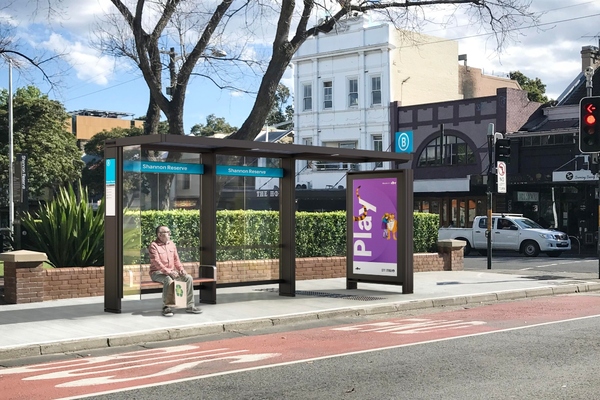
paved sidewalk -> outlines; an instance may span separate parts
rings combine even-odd
[[[297,281],[297,297],[282,297],[277,294],[278,285],[268,285],[217,289],[217,305],[201,305],[203,313],[196,316],[177,309],[174,317],[168,318],[161,315],[161,294],[149,294],[142,296],[128,296],[122,300],[122,314],[104,313],[104,297],[59,300],[48,302],[0,306],[0,360],[153,342],[227,331],[240,331],[333,317],[391,313],[405,310],[496,301],[582,292],[600,291],[600,280],[533,276],[474,271],[419,272],[414,274],[414,294],[402,295],[400,286],[360,283],[357,290],[345,290],[345,278],[304,281]]]

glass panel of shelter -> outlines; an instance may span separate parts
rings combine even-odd
[[[179,153],[171,154],[165,151],[148,151],[143,149],[133,158],[124,156],[123,176],[136,176],[137,182],[129,183],[124,179],[124,201],[130,192],[133,199],[124,204],[124,221],[128,221],[127,215],[131,213],[138,215],[138,237],[136,250],[138,255],[137,270],[135,274],[127,271],[133,269],[124,261],[124,286],[129,288],[126,293],[139,292],[140,283],[150,281],[150,262],[148,247],[157,238],[156,227],[163,225],[171,232],[170,239],[176,244],[180,260],[188,273],[195,277],[199,276],[200,225],[199,212],[201,206],[200,201],[201,176],[202,170],[200,155],[195,153]]]
[[[233,284],[244,282],[278,280],[280,251],[279,240],[279,198],[280,177],[265,178],[253,176],[219,175],[217,179],[217,261],[223,261],[219,275],[220,283]],[[219,156],[219,165],[227,165],[240,167],[281,168],[280,158],[267,158],[228,156]]]
[[[134,167],[141,159],[141,147],[139,146],[129,146],[123,148],[123,170],[122,174],[123,184],[123,245],[123,295],[140,294],[140,292],[141,247],[142,238],[141,233],[142,220],[140,196],[142,181],[140,171]]]

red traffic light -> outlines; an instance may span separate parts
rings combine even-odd
[[[600,96],[594,96],[582,98],[580,102],[579,113],[580,120],[579,127],[579,148],[582,153],[600,153]]]
[[[590,114],[591,115],[587,115],[584,120],[587,125],[592,125],[596,123],[596,119],[594,115]]]

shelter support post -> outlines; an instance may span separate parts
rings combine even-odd
[[[115,198],[109,199],[110,193],[106,194],[104,201],[107,202],[111,201],[115,203],[115,207],[107,207],[106,204],[104,245],[105,249],[104,256],[104,309],[106,312],[121,313],[121,300],[123,296],[123,244],[122,237],[123,233],[122,194],[122,147],[110,146],[105,146],[105,163],[114,163],[115,173],[114,192],[112,192]],[[114,213],[109,210],[115,210]]]
[[[414,199],[413,188],[413,169],[407,169],[403,171],[406,175],[405,179],[407,183],[404,188],[398,195],[398,211],[405,213],[406,226],[407,228],[400,238],[398,257],[402,257],[404,260],[397,260],[407,267],[403,269],[402,283],[402,294],[412,294],[414,291],[414,269],[413,244],[414,240],[413,229],[413,206]]]
[[[279,285],[279,292],[281,296],[295,296],[296,284],[296,280],[295,273],[296,269],[295,250],[295,213],[296,209],[295,196],[295,162],[294,158],[281,158],[283,173],[283,178],[281,178],[280,201],[280,213],[279,226],[280,244],[279,273],[281,281]]]
[[[216,232],[216,198],[215,194],[217,189],[216,158],[216,153],[202,153],[202,162],[204,165],[204,173],[202,177],[200,222],[201,220],[200,243],[200,260],[202,265],[211,265],[216,266],[216,249],[217,245]]]

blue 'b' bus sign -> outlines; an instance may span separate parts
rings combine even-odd
[[[413,131],[407,131],[405,132],[395,132],[395,152],[400,153],[413,153]]]

